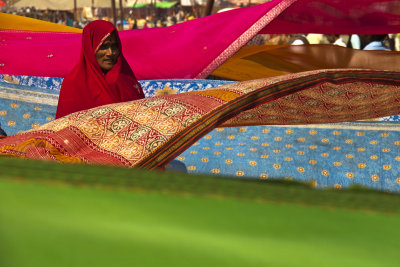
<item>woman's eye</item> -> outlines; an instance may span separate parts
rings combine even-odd
[[[100,50],[105,50],[111,48],[112,50],[116,50],[118,49],[118,45],[116,44],[109,44],[105,43],[107,44],[102,44],[99,49]]]
[[[99,49],[102,50],[108,49],[109,45],[105,44],[102,44]]]

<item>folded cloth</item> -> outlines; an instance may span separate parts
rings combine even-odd
[[[104,164],[153,169],[163,167],[202,137],[217,127],[230,127],[260,125],[294,125],[342,122],[378,118],[400,113],[399,96],[400,90],[400,76],[398,72],[352,69],[337,69],[312,71],[229,84],[200,91],[158,96],[131,101],[106,105],[73,113],[30,130],[0,140],[0,155],[74,163]]]

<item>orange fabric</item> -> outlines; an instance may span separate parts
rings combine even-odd
[[[26,17],[9,14],[0,12],[0,24],[2,29],[7,30],[33,31],[44,32],[62,32],[81,33],[82,29],[71,27],[64,25],[48,22]]]
[[[241,49],[232,57],[214,71],[211,75],[222,79],[243,81],[275,76],[292,73],[321,69],[352,68],[381,70],[400,71],[400,52],[386,51],[365,51],[341,47],[333,45],[301,45],[297,46],[283,45],[263,45],[259,46],[246,46]]]

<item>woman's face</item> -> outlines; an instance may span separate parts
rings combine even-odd
[[[118,46],[117,40],[114,32],[110,34],[110,35],[102,44],[99,48],[96,53],[96,58],[98,63],[100,67],[103,71],[105,73],[112,69],[112,68],[115,64],[120,53]]]

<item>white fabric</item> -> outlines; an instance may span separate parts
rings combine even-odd
[[[338,39],[334,42],[334,45],[343,46],[341,47],[346,47],[347,46],[345,42],[340,38]]]
[[[30,7],[34,6],[36,9],[41,10],[49,9],[52,10],[74,10],[74,0],[21,0],[10,6],[18,8],[25,7]],[[107,8],[111,8],[111,0],[93,0],[93,7]],[[77,8],[92,7],[92,0],[77,0],[76,2]]]

